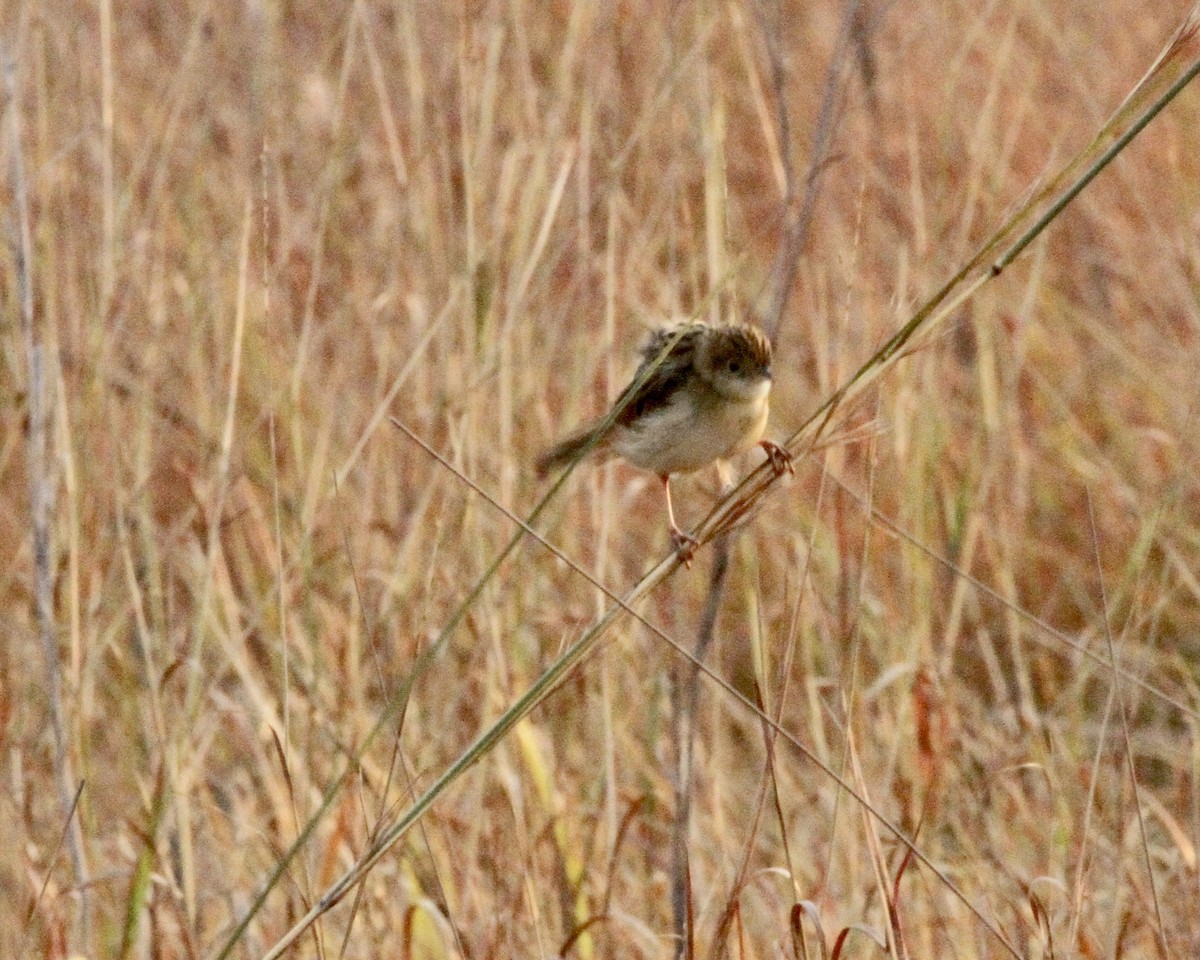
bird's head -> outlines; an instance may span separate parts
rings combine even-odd
[[[708,328],[698,342],[695,361],[697,370],[718,392],[732,399],[751,401],[760,399],[769,392],[771,383],[771,345],[765,335],[755,327],[744,325],[731,325]]]

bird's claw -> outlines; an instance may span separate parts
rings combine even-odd
[[[763,448],[776,476],[781,476],[784,472],[794,475],[793,457],[791,453],[778,444],[768,440],[762,440],[759,445]]]
[[[672,544],[679,559],[685,566],[690,569],[693,555],[696,548],[700,545],[697,539],[673,526],[670,532]]]

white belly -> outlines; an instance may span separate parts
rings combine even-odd
[[[746,400],[723,399],[714,403],[696,404],[688,396],[645,415],[635,424],[621,429],[613,439],[613,450],[637,467],[663,475],[691,472],[744,451],[758,443],[765,430],[769,409],[768,398],[770,383],[764,381],[762,392]]]

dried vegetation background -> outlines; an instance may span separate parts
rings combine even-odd
[[[387,422],[394,415],[519,515],[545,492],[530,466],[540,448],[616,395],[647,325],[672,316],[747,316],[760,304],[781,238],[785,168],[770,45],[781,51],[790,151],[802,185],[827,91],[836,109],[811,227],[778,336],[773,430],[785,436],[886,339],[1035,185],[1085,144],[1146,70],[1186,12],[1178,2],[865,0],[844,43],[842,2],[209,4],[51,0],[2,8],[6,58],[0,468],[0,955],[213,957],[452,613],[513,532],[513,525]],[[1200,524],[1197,417],[1200,305],[1200,91],[1175,101],[1010,270],[972,299],[935,340],[896,363],[738,537],[709,663],[884,811],[1024,956],[1187,957],[1200,953],[1200,685]],[[671,833],[675,812],[671,649],[628,619],[564,686],[444,795],[403,842],[293,949],[297,956],[673,956]],[[881,956],[871,931],[910,957],[1004,957],[1004,944],[825,775],[708,683],[698,705],[687,877],[696,956],[796,957],[853,924],[842,955]],[[597,590],[532,542],[501,567],[311,834],[230,955],[260,957],[411,801],[604,609]],[[666,521],[652,480],[617,465],[575,474],[539,525],[562,550],[621,592],[666,551]],[[689,647],[707,595],[709,550],[652,593],[643,613]],[[706,513],[717,485],[705,475],[675,486],[684,525]],[[1124,677],[1104,665],[1110,637]]]

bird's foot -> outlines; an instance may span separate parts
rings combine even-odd
[[[763,449],[777,477],[786,472],[794,476],[793,455],[783,447],[769,440],[762,440],[759,444]]]
[[[675,551],[681,562],[690,569],[692,557],[696,549],[699,545],[699,541],[695,538],[672,525],[670,532],[671,540]]]

